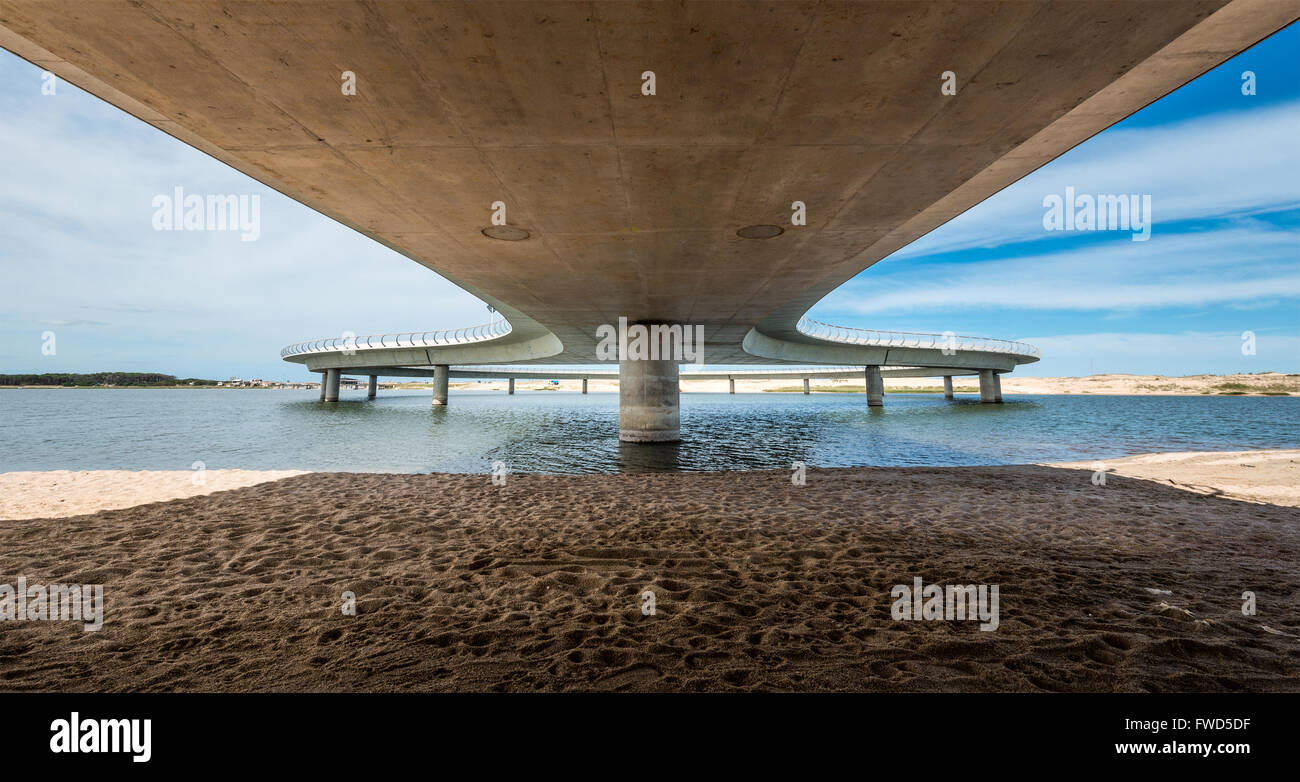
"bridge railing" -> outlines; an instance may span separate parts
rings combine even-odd
[[[821,373],[825,374],[836,373],[849,373],[862,374],[863,366],[809,365],[786,368],[780,366],[757,369],[738,369],[726,370],[708,369],[698,370],[682,369],[679,375],[683,378],[688,378],[693,374],[702,374],[722,376],[733,376],[741,378],[747,375],[789,375],[793,377],[799,377],[812,373]]]
[[[1040,350],[1029,343],[990,338],[963,336],[952,333],[939,334],[883,331],[831,325],[805,317],[798,321],[796,328],[801,334],[829,341],[879,347],[916,348],[997,353],[1040,358]]]
[[[544,378],[579,377],[602,374],[618,375],[617,361],[603,364],[591,365],[585,368],[559,367],[544,365],[458,365],[452,369],[463,375],[481,371],[485,376],[510,373],[532,373]],[[742,378],[748,375],[788,375],[792,377],[800,377],[812,374],[859,374],[863,372],[863,366],[808,365],[789,368],[743,369],[724,370],[706,367],[695,369],[684,367],[680,370],[680,378],[687,379],[701,375],[716,379],[731,376]]]
[[[810,318],[801,318],[796,327],[803,335],[835,342],[880,347],[917,348],[999,353],[1039,358],[1041,354],[1037,348],[1027,343],[998,339],[956,335],[952,333],[940,334],[886,331],[830,325]],[[281,350],[281,358],[304,354],[389,348],[437,347],[486,341],[508,335],[512,329],[508,321],[502,319],[475,326],[434,331],[327,338],[296,343]]]
[[[509,334],[513,328],[504,318],[475,326],[444,330],[390,334],[338,337],[301,342],[288,346],[281,351],[281,358],[304,354],[389,348],[408,348],[433,347],[480,342],[498,338]]]

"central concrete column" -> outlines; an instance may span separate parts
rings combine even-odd
[[[588,379],[583,377],[582,382],[582,394],[588,394]]]
[[[951,376],[944,376],[944,396],[946,400],[953,400],[954,396],[953,387],[953,381]]]
[[[377,395],[377,375],[370,375],[369,378],[367,399],[375,399]]]
[[[515,378],[508,378],[508,394],[512,396],[515,392]]]
[[[734,378],[729,378],[729,393],[735,395],[735,382]]]
[[[980,397],[982,403],[1002,403],[1000,387],[1000,381],[996,372],[990,369],[983,369],[979,371]]]
[[[327,369],[325,379],[325,388],[324,401],[329,402],[337,402],[339,397],[340,370],[336,369]]]
[[[448,402],[449,367],[446,365],[435,365],[433,396],[432,406],[445,406]]]
[[[810,395],[810,383],[808,378],[803,378],[803,395]]]
[[[620,421],[620,441],[637,443],[672,442],[680,439],[679,390],[679,365],[674,361],[624,360],[619,365]]]
[[[327,372],[322,372],[320,379],[320,389],[319,400],[323,402],[325,400],[327,383],[326,382]]]
[[[869,406],[883,406],[883,397],[884,393],[883,380],[879,366],[867,366],[865,369],[865,388]]]

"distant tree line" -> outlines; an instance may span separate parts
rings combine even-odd
[[[105,385],[131,387],[175,386],[179,385],[214,386],[218,381],[198,378],[177,378],[171,375],[156,373],[100,372],[83,374],[73,373],[23,374],[0,374],[0,386],[30,386],[37,385],[48,386],[91,387]]]

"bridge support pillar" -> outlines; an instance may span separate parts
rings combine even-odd
[[[867,366],[865,369],[865,389],[869,406],[883,406],[884,391],[882,374],[879,366]]]
[[[679,366],[675,361],[655,360],[622,360],[619,366],[620,421],[620,441],[637,443],[674,442],[680,439],[680,384]]]
[[[320,378],[320,390],[319,399],[321,402],[325,401],[326,391],[327,386],[326,381],[327,373],[322,371]]]
[[[434,383],[432,405],[435,406],[447,406],[448,400],[449,367],[446,365],[435,365]]]
[[[582,382],[582,389],[581,394],[588,394],[588,379],[583,377]]]
[[[734,378],[729,378],[729,393],[733,395],[735,394],[735,382]]]
[[[375,399],[377,395],[377,375],[369,375],[368,386],[367,399]]]
[[[803,395],[810,395],[810,382],[808,378],[803,378]]]
[[[340,369],[328,369],[326,372],[323,385],[324,389],[324,401],[329,402],[337,402],[339,397],[340,373]]]
[[[983,369],[979,371],[980,393],[981,403],[1001,403],[1002,399],[1000,385],[1000,379],[998,373],[990,369]]]
[[[515,392],[515,378],[508,378],[508,395],[513,395]]]
[[[944,376],[944,398],[947,400],[953,400],[954,396],[953,387],[953,381],[951,376]]]

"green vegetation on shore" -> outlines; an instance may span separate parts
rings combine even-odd
[[[38,386],[83,387],[111,386],[118,387],[164,387],[187,386],[215,386],[218,381],[198,378],[177,378],[171,375],[155,373],[109,372],[91,373],[0,374],[0,386]]]
[[[1236,382],[1225,382],[1213,386],[1219,395],[1241,395],[1250,393],[1273,396],[1287,396],[1292,388],[1283,383],[1277,383],[1252,385]]]

